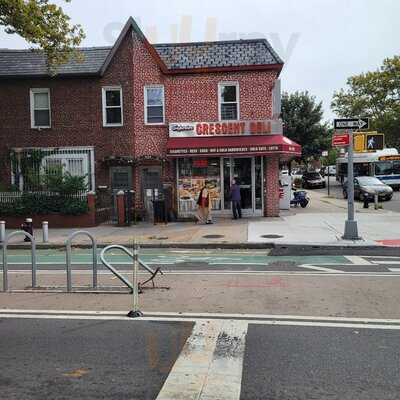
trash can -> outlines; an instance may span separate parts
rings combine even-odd
[[[166,209],[165,204],[165,200],[163,199],[155,199],[157,200],[153,200],[153,208],[154,224],[161,223],[167,223]]]

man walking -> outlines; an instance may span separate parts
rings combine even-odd
[[[233,218],[235,219],[240,218],[242,217],[241,208],[241,200],[240,187],[236,182],[234,178],[231,183],[230,192],[230,196],[232,203]]]

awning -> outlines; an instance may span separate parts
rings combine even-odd
[[[294,157],[301,155],[301,146],[284,136],[277,134],[269,135],[254,135],[215,137],[197,137],[175,138],[169,138],[167,144],[167,157],[182,157],[193,156],[200,157],[204,156],[243,155],[268,155],[275,154]]]

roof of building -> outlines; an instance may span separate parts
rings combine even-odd
[[[58,67],[57,75],[102,75],[108,66],[120,45],[124,37],[130,28],[136,31],[143,40],[164,73],[178,73],[193,72],[214,69],[239,68],[266,68],[283,65],[283,62],[266,39],[233,40],[227,41],[180,43],[156,44],[151,45],[140,30],[134,20],[130,18],[113,47],[91,47],[78,49],[83,55],[82,60],[72,59],[68,62]],[[39,50],[20,50],[0,49],[0,77],[39,77],[48,76],[48,71],[45,54]]]

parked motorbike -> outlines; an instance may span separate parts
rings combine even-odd
[[[293,197],[290,202],[290,205],[296,207],[299,205],[303,208],[304,208],[309,204],[310,200],[311,199],[307,196],[307,192],[304,190],[297,190],[293,189]]]

